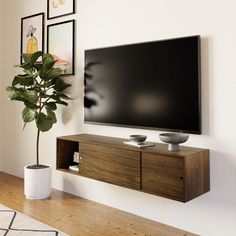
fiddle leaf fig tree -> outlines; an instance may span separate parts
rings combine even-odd
[[[39,51],[32,54],[22,54],[24,62],[22,65],[18,65],[24,72],[15,76],[12,82],[12,85],[6,88],[10,100],[23,102],[24,106],[22,113],[22,117],[24,124],[24,128],[27,123],[35,121],[37,129],[36,154],[36,163],[33,167],[38,168],[42,167],[39,163],[39,140],[40,132],[45,132],[51,129],[52,127],[57,121],[55,112],[57,108],[57,105],[66,105],[69,98],[64,91],[71,85],[63,81],[61,69],[53,67],[56,62],[51,54],[50,54]],[[39,58],[42,61],[38,62]]]

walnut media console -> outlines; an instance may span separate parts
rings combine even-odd
[[[179,201],[186,202],[203,194],[210,190],[210,175],[209,150],[191,147],[181,146],[179,151],[169,152],[166,144],[157,143],[152,147],[138,148],[124,144],[124,139],[85,134],[57,137],[57,170],[78,175],[125,187]],[[80,157],[79,172],[69,170],[69,166],[73,164],[73,156],[74,152],[79,152]]]

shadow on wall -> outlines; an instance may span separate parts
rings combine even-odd
[[[74,76],[72,77],[66,77],[65,80],[66,82],[71,84],[72,85],[69,89],[68,87],[68,96],[72,99],[68,101],[68,106],[66,107],[62,107],[61,109],[62,115],[61,119],[63,124],[65,124],[69,123],[72,119],[74,113],[76,112],[76,116],[78,116],[78,113],[81,120],[83,117],[80,108],[83,103],[83,78],[78,78]]]
[[[76,114],[81,122],[78,122],[78,124],[83,123],[84,119],[84,108],[91,108],[91,107],[96,105],[97,104],[96,100],[92,97],[91,98],[90,94],[95,94],[99,97],[102,98],[102,96],[97,94],[93,87],[94,77],[92,72],[92,68],[97,65],[102,64],[99,62],[90,62],[85,65],[84,72],[84,77],[80,78],[79,80],[75,79],[76,80],[71,80],[67,78],[65,78],[66,82],[72,84],[72,85],[68,90],[69,95],[72,99],[68,102],[68,107],[63,107],[62,110],[62,121],[65,125],[66,124],[71,121],[73,113],[76,112]]]
[[[236,186],[235,182],[236,178],[236,159],[234,162],[232,159],[232,154],[228,154],[225,152],[220,152],[215,150],[211,150],[210,153],[210,157],[211,157],[210,161],[211,165],[210,168],[211,178],[211,192],[216,195],[223,199],[227,198],[231,198],[235,200],[235,203],[236,201]],[[228,145],[222,141],[220,145],[218,146],[222,146],[226,147],[225,151],[226,150]],[[235,204],[236,207],[236,203]]]
[[[62,187],[63,191],[70,193],[76,193],[76,191],[77,193],[75,184],[76,182],[72,180],[74,179],[71,179],[67,176],[64,175],[63,179],[63,183]]]
[[[201,99],[202,119],[202,134],[205,135],[210,135],[210,114],[213,114],[212,107],[210,107],[210,97],[211,97],[210,82],[212,79],[212,69],[211,71],[212,65],[211,67],[212,59],[211,53],[212,51],[212,38],[208,37],[201,37]]]
[[[88,108],[89,109],[92,107],[97,105],[96,97],[90,95],[93,94],[94,94],[101,98],[104,96],[99,95],[95,89],[93,85],[93,83],[96,83],[93,72],[92,71],[94,66],[100,65],[102,63],[98,61],[94,61],[96,62],[90,62],[85,65],[84,80],[84,108]]]

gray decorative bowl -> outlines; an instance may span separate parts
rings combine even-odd
[[[182,143],[186,142],[188,140],[189,136],[190,135],[185,134],[173,133],[163,133],[159,135],[161,141],[162,141],[169,144],[168,146],[168,150],[170,151],[174,151],[179,150],[179,144]]]
[[[146,135],[131,135],[130,134],[129,139],[134,142],[141,143],[145,141],[147,137]]]

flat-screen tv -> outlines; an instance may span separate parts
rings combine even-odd
[[[160,130],[183,132],[201,134],[201,128],[200,60],[200,36],[193,36],[156,41],[109,47],[85,50],[85,70],[84,77],[85,81],[84,112],[85,123],[102,124]]]

